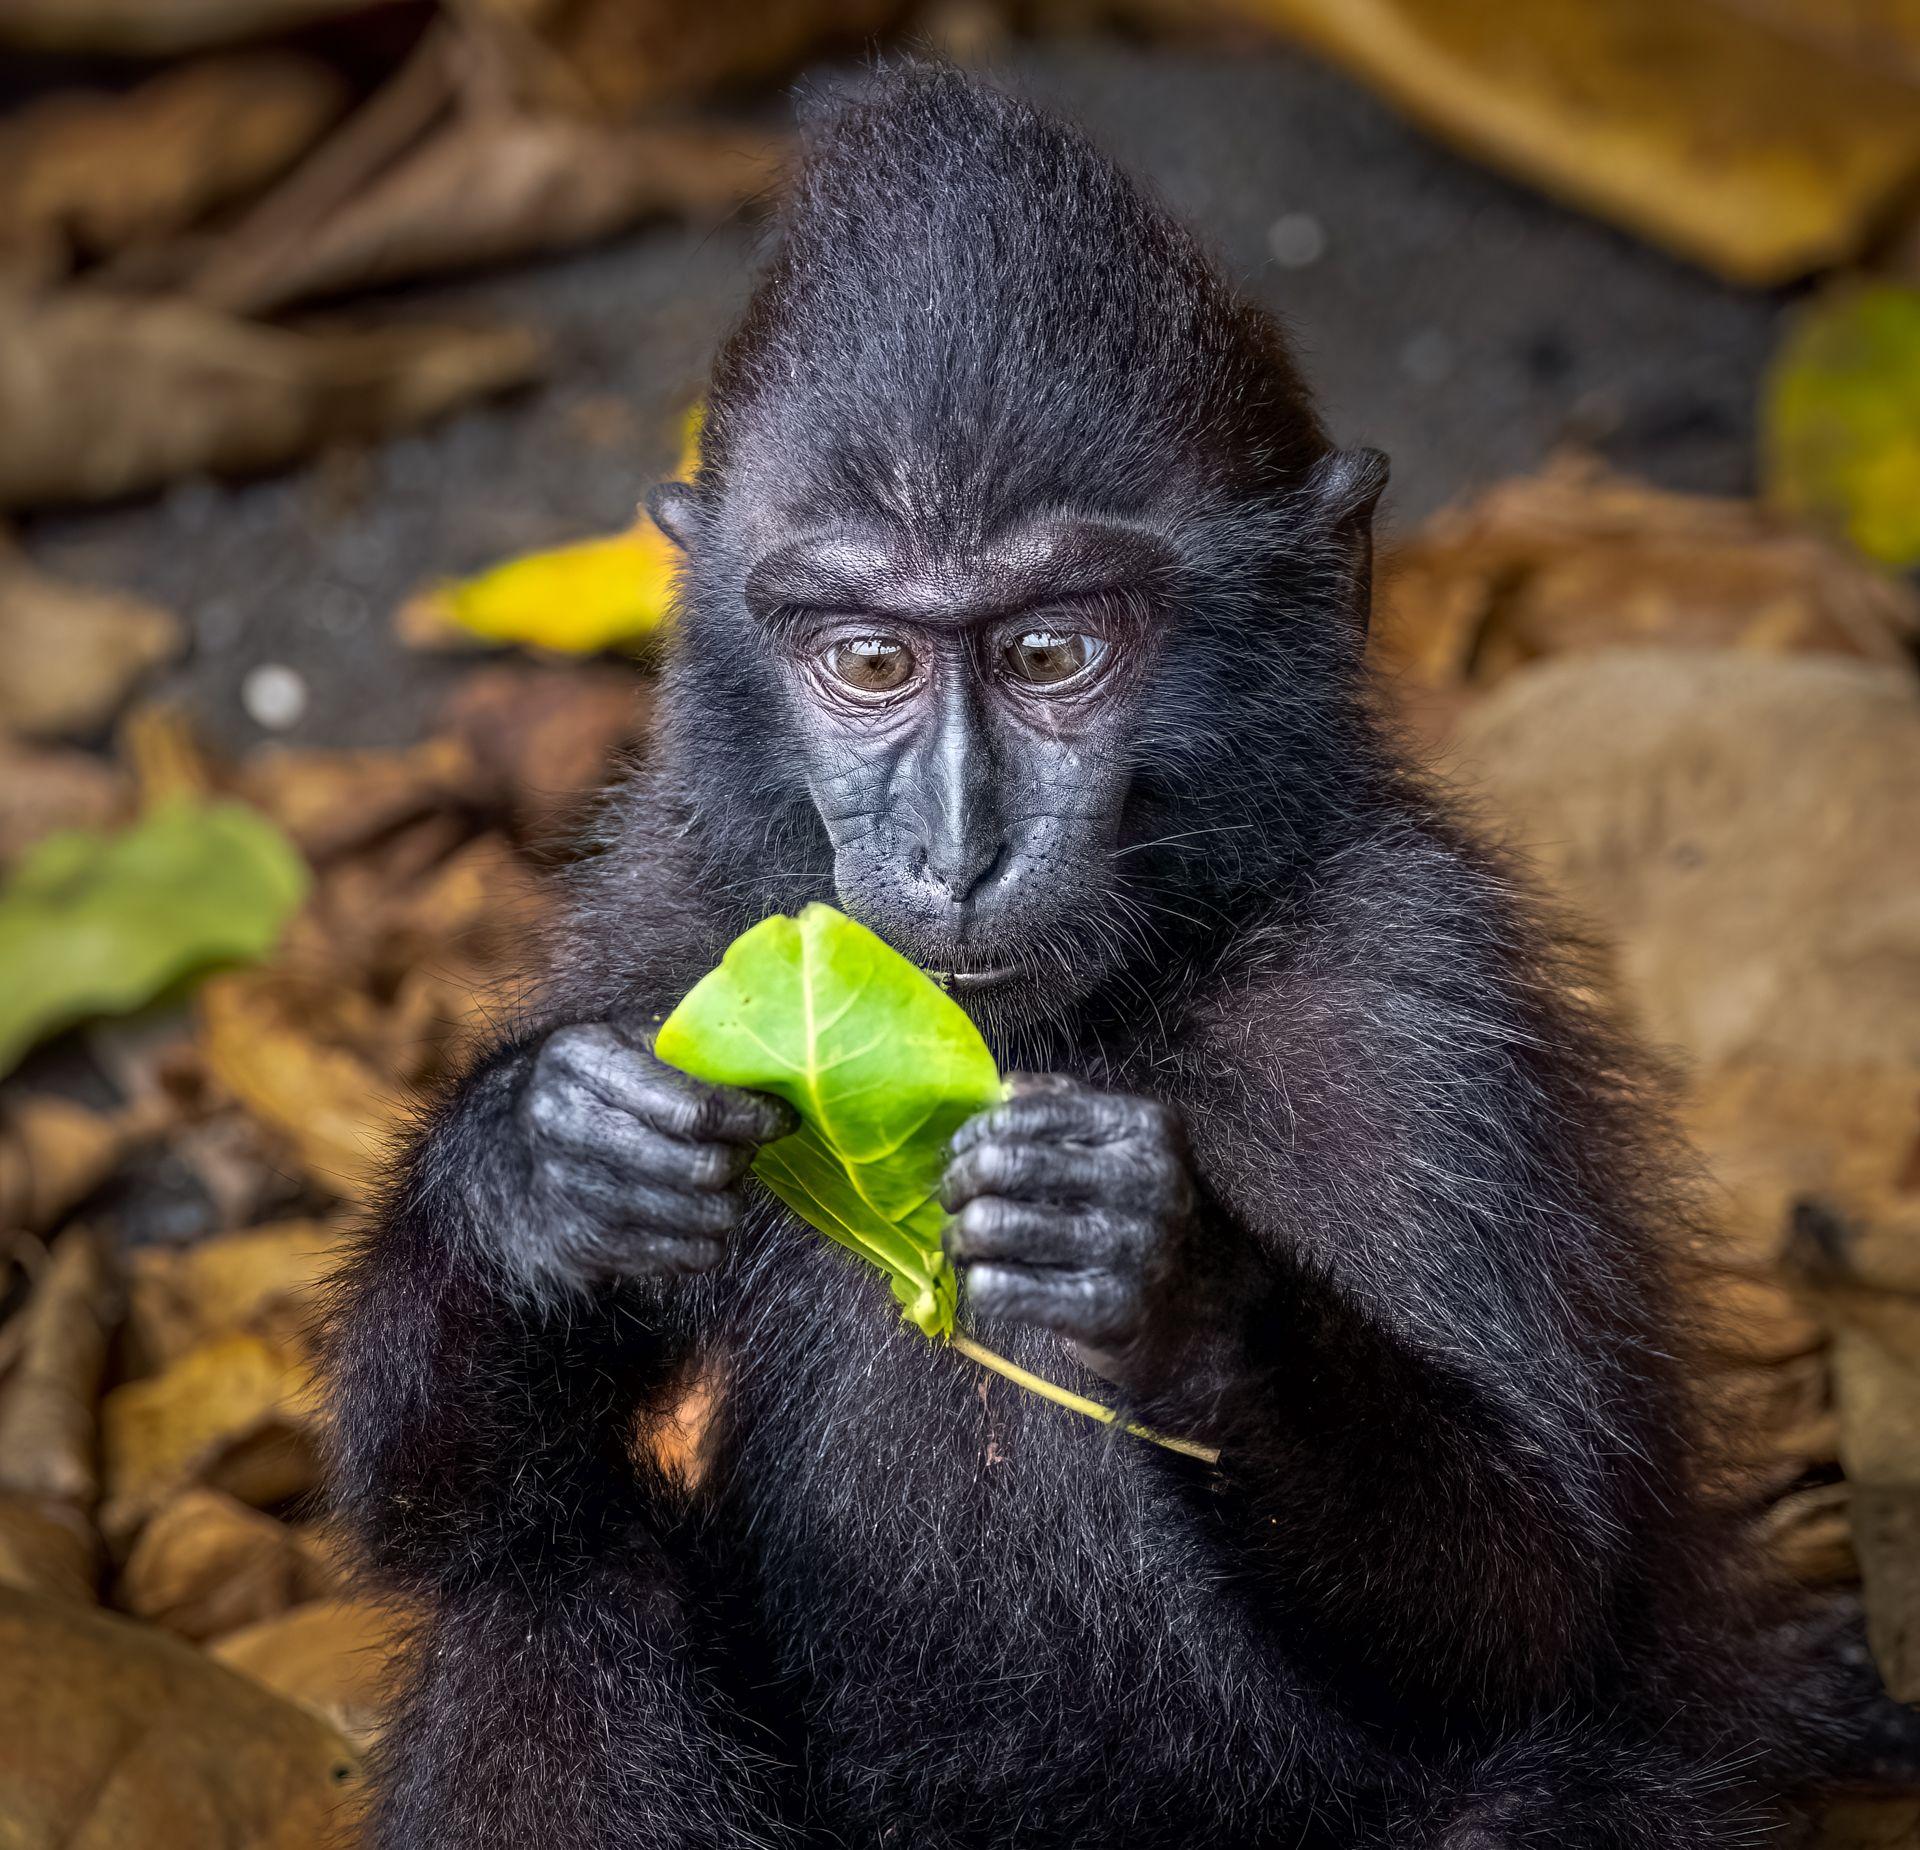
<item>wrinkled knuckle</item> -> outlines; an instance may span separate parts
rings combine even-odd
[[[539,1064],[563,1072],[577,1072],[592,1064],[602,1053],[606,1031],[595,1024],[574,1024],[554,1031],[542,1045]]]
[[[567,1101],[560,1085],[549,1080],[545,1083],[535,1082],[525,1095],[522,1108],[525,1122],[540,1138],[550,1137],[557,1131],[567,1114]]]
[[[975,1153],[975,1167],[983,1187],[994,1192],[1017,1187],[1026,1175],[1029,1165],[1025,1146],[1010,1140],[994,1140],[981,1145]]]
[[[732,1231],[738,1223],[742,1210],[742,1201],[738,1190],[729,1189],[693,1197],[688,1210],[686,1224],[691,1231],[716,1238]]]
[[[712,1142],[691,1146],[682,1158],[687,1185],[696,1190],[707,1191],[723,1189],[733,1178],[734,1160],[731,1152],[724,1146]]]
[[[674,1081],[661,1072],[649,1075],[641,1091],[642,1110],[648,1123],[663,1132],[676,1137],[697,1136],[700,1100],[684,1086]]]
[[[1138,1185],[1146,1202],[1157,1209],[1172,1206],[1181,1193],[1184,1182],[1184,1168],[1171,1151],[1159,1146],[1151,1146],[1141,1154],[1138,1165]]]

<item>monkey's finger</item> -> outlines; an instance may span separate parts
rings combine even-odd
[[[602,1165],[616,1181],[652,1182],[671,1189],[695,1192],[725,1189],[737,1181],[752,1161],[754,1151],[747,1145],[715,1141],[693,1142],[667,1135],[626,1112],[604,1104],[584,1090],[570,1090],[538,1099],[529,1110],[546,1148]]]
[[[1065,1337],[1095,1346],[1121,1343],[1132,1333],[1138,1301],[1132,1287],[1108,1272],[1040,1270],[1010,1264],[981,1263],[965,1270],[967,1300],[980,1317],[1012,1319],[1038,1325]]]
[[[586,1024],[551,1036],[544,1052],[565,1072],[607,1105],[639,1118],[665,1133],[690,1140],[733,1142],[757,1147],[797,1128],[797,1116],[787,1104],[766,1094],[699,1082],[659,1061],[647,1048],[634,1045],[608,1024]]]
[[[1010,1138],[976,1141],[951,1161],[942,1180],[941,1201],[949,1212],[959,1212],[969,1200],[982,1196],[1003,1196],[1027,1202],[1105,1203],[1151,1214],[1172,1207],[1183,1198],[1185,1167],[1169,1147],[1151,1142],[1090,1146],[1075,1142],[1052,1142]]]
[[[689,1192],[658,1183],[618,1176],[600,1161],[555,1153],[544,1156],[534,1171],[538,1185],[582,1218],[610,1230],[630,1229],[678,1237],[720,1238],[730,1233],[739,1221],[743,1203],[737,1190]]]
[[[956,1266],[1007,1260],[1025,1266],[1080,1270],[1097,1267],[1112,1270],[1136,1260],[1150,1232],[1145,1223],[1115,1215],[1082,1213],[988,1196],[973,1198],[947,1226],[943,1235],[948,1255]]]
[[[1174,1143],[1177,1123],[1170,1109],[1153,1100],[1099,1092],[1069,1082],[1042,1090],[1022,1092],[965,1122],[954,1136],[950,1149],[956,1157],[981,1141],[1002,1138],[1031,1138],[1099,1145],[1137,1138],[1149,1138]]]
[[[726,1244],[718,1239],[654,1233],[637,1235],[600,1229],[574,1242],[571,1256],[576,1269],[587,1278],[606,1284],[637,1276],[700,1274],[713,1270],[725,1258]]]

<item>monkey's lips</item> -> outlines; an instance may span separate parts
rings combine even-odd
[[[984,966],[967,969],[930,970],[926,973],[947,992],[958,995],[977,994],[1001,986],[1012,980],[1019,972],[1012,966]]]

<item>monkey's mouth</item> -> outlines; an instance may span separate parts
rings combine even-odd
[[[1019,972],[1012,965],[943,971],[930,970],[926,973],[944,990],[955,995],[977,994],[1003,985],[1013,979]]]

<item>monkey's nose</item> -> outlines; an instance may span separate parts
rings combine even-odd
[[[1005,843],[984,839],[935,841],[925,848],[921,871],[924,878],[941,888],[952,903],[959,904],[971,898],[996,870],[1004,857]]]

